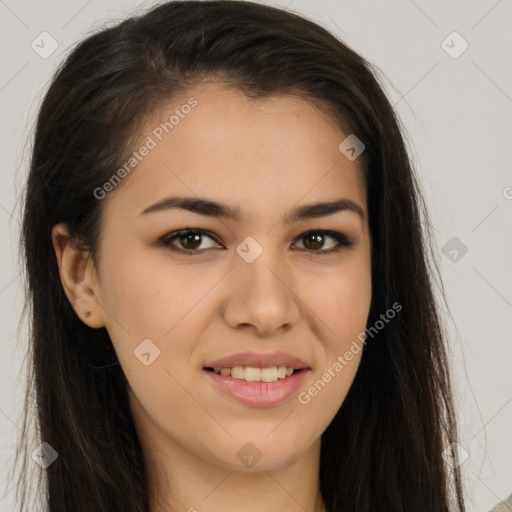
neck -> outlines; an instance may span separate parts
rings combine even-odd
[[[199,459],[182,447],[170,443],[154,445],[151,449],[146,444],[145,452],[149,459],[151,492],[150,505],[150,512],[219,512],[261,512],[261,510],[280,510],[284,512],[326,512],[319,486],[319,466],[320,438],[307,451],[294,461],[283,467],[257,471],[257,465],[246,471],[232,470],[221,465]]]

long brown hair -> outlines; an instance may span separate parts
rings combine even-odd
[[[319,479],[327,511],[464,511],[463,491],[459,471],[443,462],[443,449],[456,440],[456,426],[451,393],[445,335],[434,294],[431,236],[427,212],[406,149],[399,122],[376,77],[377,69],[323,28],[301,16],[280,9],[246,1],[171,1],[87,37],[72,50],[56,73],[39,110],[24,204],[21,247],[28,279],[27,310],[30,314],[30,346],[25,411],[17,454],[21,467],[17,497],[23,512],[30,497],[28,464],[32,464],[27,439],[30,411],[36,410],[39,442],[47,442],[59,457],[38,476],[45,502],[51,512],[148,512],[148,472],[129,408],[127,382],[105,329],[91,329],[77,317],[62,289],[51,239],[52,226],[65,221],[75,242],[94,256],[98,247],[101,205],[92,192],[103,185],[126,158],[145,121],[160,105],[211,76],[255,99],[281,94],[293,94],[321,106],[346,133],[354,133],[365,145],[364,168],[372,243],[372,301],[368,323],[372,326],[395,301],[403,305],[399,315],[367,342],[356,377],[345,401],[322,437]]]

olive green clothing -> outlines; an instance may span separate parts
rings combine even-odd
[[[494,506],[490,512],[512,512],[512,493],[506,500],[501,502]]]

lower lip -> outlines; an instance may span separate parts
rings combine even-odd
[[[262,382],[250,382],[243,380],[217,374],[213,371],[209,371],[202,369],[210,379],[214,386],[228,396],[248,405],[259,407],[267,407],[277,405],[288,399],[300,387],[310,369],[303,369],[288,377],[270,383]]]

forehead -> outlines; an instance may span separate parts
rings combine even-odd
[[[258,216],[265,213],[282,216],[284,207],[319,200],[329,200],[344,197],[357,201],[366,213],[366,193],[362,166],[357,161],[350,161],[337,148],[347,136],[327,115],[312,103],[294,96],[283,95],[254,100],[248,98],[239,91],[227,88],[217,83],[202,83],[155,111],[141,132],[136,150],[145,145],[150,148],[138,162],[118,189],[107,199],[115,201],[114,196],[123,196],[123,203],[133,211],[141,211],[151,203],[170,195],[201,196],[240,206],[242,221],[246,215]]]

